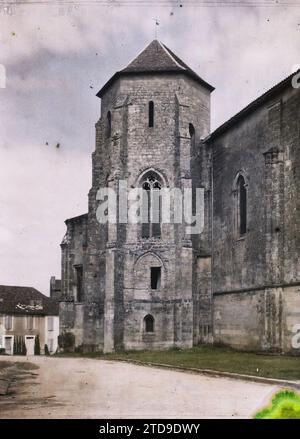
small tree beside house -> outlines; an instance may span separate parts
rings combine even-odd
[[[50,356],[50,354],[49,349],[47,344],[45,344],[44,348],[44,352],[46,356]]]
[[[35,339],[34,350],[34,355],[40,355],[40,342],[39,335],[36,335]]]
[[[21,337],[22,341],[21,339],[21,355],[25,355],[26,357],[27,353],[27,350],[24,337]]]

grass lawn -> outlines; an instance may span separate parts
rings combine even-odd
[[[229,348],[206,346],[201,346],[190,349],[171,349],[163,351],[132,351],[107,354],[96,353],[92,354],[57,354],[60,356],[68,356],[94,358],[113,360],[137,360],[144,363],[159,363],[167,365],[203,369],[207,369],[245,374],[263,377],[296,380],[300,380],[300,357],[277,355],[264,355],[252,353],[240,352]]]

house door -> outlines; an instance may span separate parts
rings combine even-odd
[[[5,346],[4,344],[5,349],[5,353],[9,355],[13,355],[13,337],[11,336],[6,336],[5,339]]]
[[[35,336],[25,336],[25,343],[27,352],[27,356],[30,355],[34,355],[34,348]]]

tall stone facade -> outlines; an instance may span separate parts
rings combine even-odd
[[[213,311],[214,341],[229,344],[239,349],[267,350],[298,353],[300,321],[300,153],[300,89],[292,86],[292,75],[266,93],[213,133],[208,140],[213,156],[213,242],[212,249],[213,271]],[[245,233],[239,233],[237,221],[239,203],[237,182],[240,175],[245,181],[247,212]]]
[[[173,347],[190,347],[202,343],[221,343],[244,349],[291,351],[294,326],[300,322],[300,268],[299,263],[300,235],[299,168],[300,154],[299,150],[300,92],[291,86],[291,78],[287,78],[210,135],[210,95],[213,89],[164,45],[155,40],[124,69],[114,75],[97,94],[101,99],[101,116],[96,125],[96,146],[93,156],[93,176],[88,213],[66,221],[67,231],[62,243],[62,272],[60,302],[60,334],[72,332],[77,349],[106,351],[137,349],[157,349]],[[99,188],[119,189],[120,181],[125,181],[127,189],[142,188],[148,191],[169,188],[202,188],[204,193],[204,228],[200,234],[189,234],[185,223],[137,224],[118,222],[98,223]]]

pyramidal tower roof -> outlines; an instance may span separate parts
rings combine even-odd
[[[146,48],[123,69],[115,73],[110,79],[102,88],[96,96],[101,97],[106,89],[111,85],[114,80],[123,75],[161,73],[182,73],[189,76],[209,89],[209,91],[213,91],[214,87],[209,84],[201,78],[166,46],[158,40],[153,40]]]

